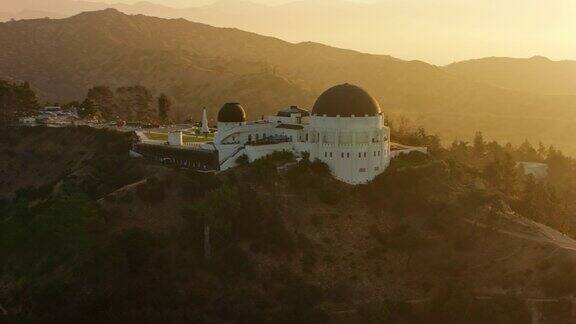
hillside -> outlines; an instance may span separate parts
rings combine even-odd
[[[445,70],[450,73],[470,80],[506,89],[546,95],[576,95],[576,61],[553,61],[544,57],[534,57],[527,59],[497,57],[493,57],[453,63],[445,67]]]
[[[507,90],[476,82],[448,73],[442,68],[416,61],[405,61],[386,56],[364,54],[313,43],[296,44],[235,29],[217,28],[180,19],[163,19],[139,15],[129,16],[112,9],[88,13],[57,20],[25,20],[0,24],[0,78],[29,81],[50,101],[80,100],[90,86],[104,84],[113,87],[140,84],[148,87],[156,93],[165,92],[177,101],[174,116],[180,120],[192,113],[198,119],[202,107],[207,106],[213,117],[224,101],[241,101],[252,118],[275,111],[280,107],[292,104],[310,107],[321,92],[336,83],[351,82],[364,87],[378,99],[385,112],[393,116],[406,115],[431,131],[441,133],[446,140],[471,137],[474,130],[482,130],[496,139],[518,143],[527,138],[534,142],[542,141],[564,149],[572,154],[576,149],[570,130],[574,125],[576,96],[550,96]]]
[[[124,150],[129,139],[125,135],[84,128],[55,129],[33,128],[0,133],[0,159],[10,158],[10,165],[0,165],[0,173],[30,173],[32,167],[40,175],[26,184],[11,181],[2,185],[4,199],[0,207],[0,278],[1,321],[20,323],[70,322],[109,323],[143,322],[254,323],[383,323],[525,323],[537,318],[542,323],[569,323],[576,309],[569,297],[576,289],[571,273],[576,268],[576,242],[551,229],[527,219],[508,206],[514,199],[502,194],[478,177],[467,165],[416,155],[395,162],[389,170],[369,185],[354,187],[335,181],[321,164],[304,161],[283,174],[276,169],[292,157],[279,155],[214,176],[127,160]],[[211,225],[210,259],[203,248],[206,223]],[[31,160],[51,161],[28,166],[18,162]],[[68,154],[60,154],[65,146],[73,147]],[[76,138],[80,141],[63,143],[64,138]],[[54,167],[69,166],[66,174]],[[124,170],[139,171],[128,178]],[[24,185],[30,188],[9,196]]]
[[[347,0],[158,0],[136,1],[120,0],[116,1],[96,0],[3,0],[1,11],[16,13],[26,9],[53,12],[65,17],[87,11],[100,10],[110,7],[129,14],[141,14],[165,18],[182,18],[221,27],[234,27],[295,42],[313,41],[343,48],[350,48],[371,53],[386,53],[399,57],[421,60],[438,64],[464,60],[469,58],[496,55],[526,56],[530,53],[550,55],[556,57],[570,57],[573,53],[572,41],[566,31],[572,30],[572,19],[576,9],[561,0],[550,0],[544,6],[538,1],[511,0],[494,4],[484,1],[458,1],[452,0],[430,1],[406,0],[369,1]],[[512,15],[519,7],[524,15]],[[55,18],[59,16],[44,15],[37,18],[47,17]]]

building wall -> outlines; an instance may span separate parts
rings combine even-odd
[[[309,124],[301,125],[303,129],[294,129],[278,127],[281,123],[277,122],[261,121],[236,125],[228,125],[231,123],[218,123],[218,134],[214,143],[219,153],[219,159],[223,169],[234,166],[236,162],[230,160],[231,156],[238,154],[239,150],[245,150],[250,162],[270,154],[275,151],[288,150],[298,155],[308,151],[312,160],[319,159],[328,165],[336,178],[348,183],[356,184],[368,182],[386,169],[390,161],[390,129],[384,125],[384,118],[380,115],[369,117],[339,117],[311,116]],[[268,145],[245,145],[253,141],[274,135],[288,136],[290,142]]]
[[[318,159],[328,164],[335,177],[343,181],[354,184],[364,183],[369,181],[385,170],[389,163],[390,159],[389,138],[390,132],[388,127],[384,126],[383,116],[363,117],[338,117],[312,116],[310,124],[305,130],[304,136],[308,139],[311,159]]]
[[[293,147],[291,143],[277,143],[279,144],[263,145],[247,145],[245,148],[246,155],[248,156],[249,162],[253,162],[256,160],[272,154],[275,152],[285,151],[288,152],[294,152]]]

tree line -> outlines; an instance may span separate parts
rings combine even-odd
[[[76,108],[81,118],[92,117],[109,121],[113,120],[138,121],[152,123],[166,123],[170,121],[169,115],[174,102],[165,94],[161,93],[156,98],[150,90],[142,85],[120,87],[113,89],[107,86],[95,86],[89,89],[85,97],[81,102],[75,101],[64,104],[63,108]],[[0,123],[5,124],[13,121],[19,117],[33,114],[41,107],[36,94],[28,82],[11,82],[0,80]]]
[[[489,189],[500,194],[511,206],[514,210],[527,217],[550,226],[564,233],[576,237],[576,220],[573,216],[576,212],[576,159],[566,155],[551,145],[547,146],[539,142],[535,147],[527,139],[519,145],[514,145],[509,142],[504,144],[493,141],[487,141],[481,132],[475,132],[472,141],[456,140],[447,146],[442,146],[440,136],[428,134],[423,128],[418,128],[411,125],[404,119],[391,124],[392,139],[401,143],[410,145],[425,146],[433,156],[454,166],[455,171],[450,176],[457,177],[470,177],[469,181],[480,181],[487,185]],[[547,167],[547,176],[543,179],[537,179],[531,175],[525,175],[523,171],[518,165],[518,161],[544,163]]]
[[[16,83],[18,82],[9,82],[4,80],[0,80],[0,124],[4,124],[12,121],[20,114],[24,114],[36,111],[39,107],[35,92],[31,88],[29,82]]]
[[[114,90],[107,86],[95,86],[89,89],[85,99],[80,103],[76,101],[67,105],[74,105],[79,108],[78,110],[80,117],[95,117],[107,120],[141,121],[146,122],[160,122],[164,123],[169,121],[169,115],[172,105],[172,101],[164,92],[155,98],[150,90],[142,85],[130,86],[120,87]]]

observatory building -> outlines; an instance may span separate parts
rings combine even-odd
[[[414,151],[426,152],[426,148],[405,146],[390,142],[390,129],[384,124],[384,117],[378,102],[362,88],[349,84],[341,84],[326,90],[316,101],[311,111],[294,106],[281,110],[274,115],[254,121],[247,121],[245,109],[238,103],[227,103],[219,110],[217,118],[217,129],[213,142],[190,145],[182,142],[182,132],[170,133],[168,142],[161,147],[143,143],[137,144],[134,151],[142,156],[161,162],[204,171],[221,171],[237,166],[240,157],[251,162],[278,151],[291,152],[300,157],[307,155],[312,161],[317,159],[327,164],[335,177],[340,180],[352,184],[360,184],[368,182],[384,171],[388,166],[392,158],[399,154]],[[206,114],[204,110],[203,129],[208,130]]]
[[[311,112],[294,106],[282,110],[264,120],[247,122],[245,111],[239,103],[227,103],[219,110],[217,130],[214,145],[218,152],[221,171],[235,166],[237,158],[245,154],[250,162],[277,151],[289,151],[301,157],[307,151],[311,160],[319,159],[327,164],[335,177],[347,183],[356,184],[368,182],[386,169],[391,159],[390,146],[390,129],[384,125],[384,117],[377,101],[362,88],[349,84],[343,84],[328,89],[318,98]]]

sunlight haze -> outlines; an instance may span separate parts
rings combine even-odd
[[[60,0],[41,1],[37,0],[3,0],[7,3],[0,6],[0,12],[16,12],[24,10],[40,10],[34,15],[41,16],[45,15],[58,18],[88,10],[96,10],[111,6],[129,14],[139,13],[166,18],[183,18],[216,26],[237,28],[294,42],[312,41],[374,54],[384,54],[407,60],[420,60],[439,65],[475,58],[495,56],[520,57],[544,56],[557,60],[576,59],[576,42],[572,41],[576,30],[576,6],[572,0],[511,0],[505,1],[477,0],[321,0],[152,0],[145,2],[126,0],[107,0],[101,3]]]

